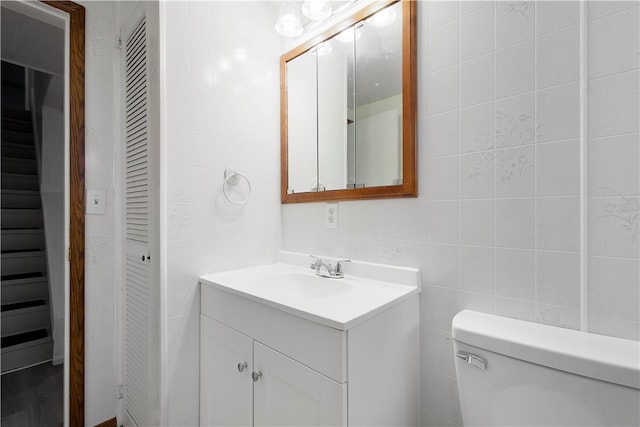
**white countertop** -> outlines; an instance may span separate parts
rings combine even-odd
[[[200,277],[200,282],[247,298],[304,318],[341,330],[346,330],[403,300],[420,292],[420,273],[418,269],[360,262],[356,261],[344,265],[345,277],[340,279],[332,279],[317,276],[308,266],[311,260],[307,254],[283,252],[278,263],[209,274]],[[322,257],[322,259],[334,263],[335,259]]]

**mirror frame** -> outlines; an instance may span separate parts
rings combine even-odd
[[[281,204],[295,203],[394,198],[417,197],[417,152],[416,135],[417,113],[417,5],[415,0],[383,0],[370,4],[347,17],[325,31],[282,55],[280,61],[281,162]],[[402,126],[402,162],[403,181],[402,185],[397,185],[331,190],[315,192],[288,193],[288,120],[287,97],[287,75],[286,68],[287,62],[305,53],[318,44],[333,37],[354,24],[365,19],[384,8],[398,2],[402,2],[402,101],[403,105]]]

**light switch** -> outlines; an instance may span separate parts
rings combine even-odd
[[[87,190],[86,199],[86,215],[106,215],[106,190]]]

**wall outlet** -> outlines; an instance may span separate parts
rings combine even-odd
[[[325,228],[337,228],[338,224],[338,204],[327,203],[325,207]]]

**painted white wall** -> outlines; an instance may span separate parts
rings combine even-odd
[[[166,290],[167,330],[166,403],[169,425],[197,425],[199,415],[199,321],[200,299],[198,277],[205,273],[275,261],[281,245],[279,158],[279,69],[280,39],[273,29],[278,9],[268,2],[224,2],[161,2],[160,34],[164,66],[161,71],[164,93],[163,114],[162,182],[166,184],[161,195],[164,214],[161,246],[167,249],[163,261]],[[222,190],[224,168],[234,166],[251,181],[253,191],[249,202],[243,206],[232,205],[223,197]],[[231,189],[232,197],[243,197],[246,189],[241,182],[239,189]]]
[[[324,229],[324,203],[283,205],[283,249],[379,262],[421,267],[424,287],[421,299],[423,425],[461,425],[450,333],[451,319],[459,310],[466,308],[571,328],[585,327],[593,332],[639,340],[640,246],[638,223],[640,211],[640,87],[640,6],[638,1],[614,3],[596,1],[584,2],[587,64],[581,69],[590,86],[580,98],[580,2],[475,2],[437,1],[418,3],[418,163],[419,195],[418,199],[351,202],[340,203],[338,229]],[[588,187],[581,187],[581,146],[589,161],[582,169]],[[581,106],[587,106],[589,115],[580,120]]]
[[[119,232],[116,224],[121,218],[114,208],[114,200],[118,197],[116,183],[115,164],[117,153],[115,126],[116,94],[118,89],[114,83],[115,51],[115,24],[114,3],[107,1],[78,1],[86,9],[85,92],[85,167],[86,189],[105,189],[107,194],[106,215],[86,215],[85,237],[85,425],[95,425],[116,416],[117,383],[116,366],[116,302],[121,285],[121,276],[116,273],[116,262],[119,262]]]
[[[64,335],[65,299],[65,256],[66,252],[64,203],[65,199],[65,177],[64,173],[65,157],[64,128],[64,79],[60,76],[52,76],[41,109],[42,124],[41,169],[41,181],[40,185],[45,233],[51,310],[51,321],[53,342],[53,364],[64,363]]]

